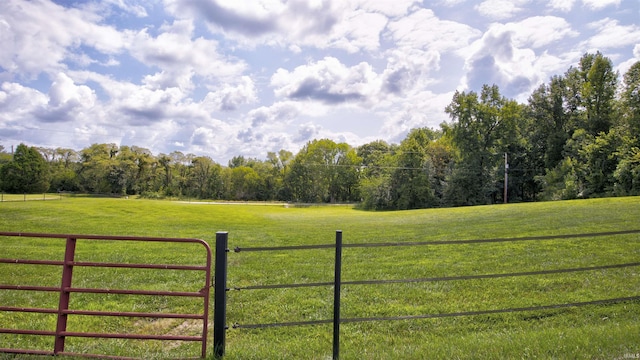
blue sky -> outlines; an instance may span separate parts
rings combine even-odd
[[[398,144],[412,127],[436,127],[448,118],[443,111],[455,91],[478,91],[482,84],[497,84],[504,95],[524,103],[536,87],[575,65],[584,53],[599,51],[610,58],[621,75],[640,58],[640,0],[423,0],[113,0],[93,1],[4,0],[0,1],[0,144],[7,148],[22,142],[31,146],[83,149],[94,143],[143,146],[156,154],[177,151],[209,156],[222,164],[237,155],[264,159],[269,151],[288,150],[296,153],[308,140],[326,138],[356,146],[379,139]]]

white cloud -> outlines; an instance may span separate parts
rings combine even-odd
[[[583,4],[588,8],[592,10],[600,10],[606,7],[614,5],[619,7],[621,0],[582,0]]]
[[[71,56],[71,51],[81,45],[87,46],[105,54],[114,54],[120,52],[126,46],[127,40],[126,33],[121,33],[111,26],[99,25],[100,17],[96,14],[82,9],[68,9],[45,0],[29,1],[8,0],[0,2],[0,41],[3,46],[3,50],[0,54],[0,66],[15,73],[19,73],[34,77],[41,72],[56,72],[65,68],[63,62]],[[46,23],[46,29],[41,28]]]
[[[391,2],[384,0],[331,0],[310,2],[303,0],[280,0],[252,2],[245,2],[214,0],[206,2],[195,2],[188,0],[164,0],[168,10],[173,14],[182,18],[202,18],[209,24],[212,32],[221,33],[247,47],[254,47],[260,44],[277,45],[294,49],[301,46],[311,46],[324,49],[329,48],[339,48],[354,53],[361,50],[374,50],[379,48],[379,37],[390,17],[397,17],[407,13],[412,6],[421,1],[407,0]]]
[[[408,92],[416,88],[421,88],[425,86],[430,82],[434,81],[433,78],[429,78],[429,73],[439,71],[440,54],[435,51],[425,51],[413,48],[404,47],[388,51],[387,66],[382,75],[383,81],[383,86],[382,91],[386,94],[402,96]]]
[[[550,8],[564,12],[568,12],[572,9],[575,2],[575,0],[549,0],[549,4],[548,5]]]
[[[634,46],[633,51],[633,57],[619,64],[616,68],[616,70],[620,72],[621,78],[636,62],[640,62],[640,43],[639,43]]]
[[[59,73],[54,80],[48,93],[48,101],[46,105],[42,105],[34,111],[34,115],[39,121],[47,123],[72,121],[84,117],[84,113],[91,110],[95,104],[96,100],[96,96],[93,90],[85,85],[76,85],[73,80],[63,73]]]
[[[460,50],[459,54],[465,58],[465,67],[466,74],[462,79],[460,89],[479,91],[483,84],[497,84],[504,95],[515,98],[520,101],[525,101],[532,90],[540,83],[552,75],[564,72],[569,65],[573,63],[580,52],[566,51],[564,45],[571,39],[580,36],[565,19],[554,16],[533,16],[518,22],[500,23],[492,23],[483,36],[467,47]],[[562,48],[565,53],[555,56],[553,50],[555,46]]]
[[[493,27],[480,39],[469,47],[470,53],[466,59],[465,68],[467,74],[463,81],[463,88],[472,90],[479,91],[484,84],[495,84],[499,86],[503,95],[513,97],[523,94],[527,94],[540,80],[541,74],[537,71],[535,63],[536,57],[534,50],[526,48],[518,48],[514,44],[512,31],[499,27]]]
[[[15,122],[19,123],[23,120],[29,120],[31,113],[39,107],[46,106],[48,99],[46,95],[36,90],[17,83],[4,82],[0,87],[0,126],[3,128],[10,125]]]
[[[296,102],[290,101],[284,101],[280,102],[277,102],[270,106],[262,106],[256,109],[251,110],[248,114],[250,120],[253,127],[260,126],[264,124],[272,124],[276,123],[283,124],[289,124],[294,119],[302,113],[302,105]]]
[[[0,0],[0,130],[3,142],[26,142],[35,146],[62,146],[80,149],[98,141],[144,146],[156,153],[176,150],[210,156],[222,163],[236,155],[263,157],[267,151],[297,150],[308,140],[325,137],[355,145],[378,138],[398,143],[412,127],[435,126],[448,119],[444,111],[455,89],[478,91],[483,83],[497,83],[503,95],[525,102],[532,89],[552,75],[561,74],[587,51],[601,50],[613,60],[621,74],[640,58],[640,25],[633,21],[634,8],[621,8],[631,1],[521,0],[512,1],[422,0],[207,0],[164,0],[158,3],[147,0],[59,1],[60,6],[48,0]],[[578,10],[591,16],[562,14]]]
[[[584,46],[590,49],[601,50],[624,47],[628,45],[632,45],[640,43],[640,26],[636,25],[630,25],[626,26],[620,25],[618,20],[607,18],[594,22],[589,25],[597,34],[587,40]]]
[[[74,102],[84,107],[90,107],[94,105],[96,99],[95,94],[88,86],[82,85],[75,85],[72,79],[63,73],[59,73],[53,82],[49,92],[49,105],[55,107],[63,105],[67,103]]]
[[[512,23],[508,23],[504,25],[497,24],[492,26],[492,28],[501,28],[505,31],[509,31],[513,32],[513,41],[516,46],[530,46],[533,48],[543,48],[557,41],[570,37],[577,37],[579,34],[571,28],[571,25],[563,18],[552,16],[534,16],[519,22]]]
[[[344,20],[334,26],[333,31],[333,35],[329,44],[337,48],[341,48],[353,53],[362,49],[367,50],[374,50],[378,48],[380,44],[380,34],[384,29],[388,21],[387,17],[380,14],[361,11],[355,11],[345,15]],[[322,40],[318,39],[315,44],[322,44]],[[321,38],[323,35],[316,35]]]
[[[452,21],[442,20],[435,16],[434,11],[427,9],[421,9],[405,17],[390,23],[388,27],[390,33],[390,37],[399,47],[411,47],[440,52],[446,52],[456,50],[466,46],[472,41],[481,35],[480,31],[464,24]]]
[[[422,0],[397,0],[393,1],[383,0],[351,0],[355,7],[368,11],[381,13],[390,17],[396,17],[406,15],[410,8],[415,4],[419,4],[423,2]]]
[[[216,41],[200,38],[192,40],[193,25],[191,21],[177,21],[171,26],[162,27],[163,32],[156,37],[150,36],[146,28],[135,35],[130,51],[133,56],[144,64],[157,66],[164,70],[168,70],[172,74],[190,72],[206,77],[212,77],[225,79],[232,78],[240,74],[245,70],[246,66],[241,60],[231,61],[226,59],[217,52],[218,45]]]
[[[136,1],[118,0],[101,0],[106,3],[110,4],[119,8],[129,13],[131,13],[138,17],[142,18],[148,16],[146,9],[141,5],[133,3]]]
[[[437,128],[440,124],[448,119],[447,115],[444,113],[444,109],[451,101],[454,92],[448,92],[439,94],[424,90],[412,94],[397,106],[389,109],[386,115],[384,125],[382,126],[381,133],[386,135],[392,142],[400,142],[412,128],[425,127]]]
[[[519,6],[525,4],[530,0],[486,0],[474,7],[482,15],[495,20],[501,20],[510,18],[523,11],[523,8]]]
[[[237,109],[241,105],[257,101],[255,84],[253,82],[248,76],[243,76],[235,83],[226,83],[214,91],[208,93],[204,102],[211,105],[215,111],[232,111]]]
[[[380,81],[370,65],[364,62],[352,67],[347,67],[334,57],[325,57],[324,59],[312,64],[297,67],[291,72],[283,68],[278,69],[271,79],[271,85],[275,88],[274,92],[276,96],[297,100],[311,100],[334,105],[352,102],[366,102],[380,90]]]

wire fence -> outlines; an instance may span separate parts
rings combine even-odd
[[[12,194],[0,193],[0,202],[16,202],[37,201],[54,200],[58,200],[62,199],[62,194],[58,193],[53,193],[31,194]]]
[[[334,359],[338,359],[339,349],[339,324],[347,323],[445,318],[524,312],[533,312],[557,309],[640,301],[640,295],[636,295],[593,300],[566,302],[533,306],[509,307],[482,310],[391,316],[355,317],[340,318],[340,287],[347,285],[355,285],[368,286],[382,284],[397,284],[458,281],[522,277],[527,276],[540,276],[632,268],[640,266],[640,262],[629,262],[589,266],[570,267],[530,271],[479,274],[397,279],[341,281],[342,248],[408,247],[433,246],[478,245],[496,243],[515,243],[553,240],[557,241],[640,234],[640,230],[627,230],[604,232],[510,238],[400,242],[358,243],[342,244],[342,231],[336,231],[336,244],[304,245],[261,247],[235,247],[232,253],[255,252],[283,252],[305,250],[336,249],[334,281],[299,283],[254,285],[225,287],[225,291],[242,291],[320,287],[334,287],[334,315],[333,319],[262,323],[233,323],[232,329],[258,329],[282,327],[334,324]]]

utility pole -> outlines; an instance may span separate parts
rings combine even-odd
[[[506,152],[504,155],[505,166],[504,169],[504,193],[503,197],[505,205],[508,201],[507,195],[508,193],[508,166],[509,168],[508,161],[508,156]]]

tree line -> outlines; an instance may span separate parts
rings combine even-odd
[[[172,197],[250,201],[286,201],[312,203],[356,202],[366,209],[384,210],[473,205],[503,202],[550,200],[640,194],[640,62],[636,62],[620,79],[609,58],[599,52],[584,54],[576,67],[571,67],[562,75],[556,75],[533,91],[525,104],[503,97],[497,85],[484,85],[480,91],[456,92],[445,111],[451,118],[437,129],[414,128],[398,145],[379,140],[356,147],[326,139],[310,140],[297,154],[284,150],[268,152],[265,160],[235,156],[224,166],[207,157],[179,152],[155,155],[145,148],[111,144],[94,144],[82,150],[37,148],[19,144],[12,155],[0,146],[0,188],[6,192],[22,193],[61,191],[129,195],[156,198]]]

